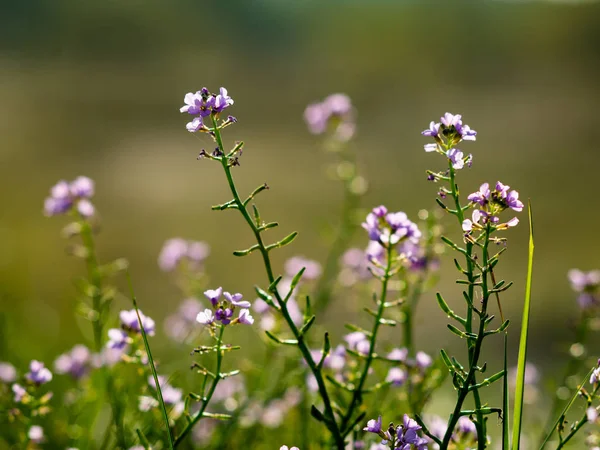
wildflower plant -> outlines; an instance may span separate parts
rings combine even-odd
[[[523,414],[526,405],[541,398],[540,372],[526,363],[533,260],[533,229],[529,207],[529,262],[517,368],[508,372],[508,320],[504,316],[500,299],[513,283],[497,278],[512,229],[519,225],[525,206],[517,191],[501,182],[484,182],[465,196],[458,188],[459,175],[472,167],[477,157],[463,150],[479,137],[458,115],[447,113],[421,133],[430,140],[423,149],[438,158],[426,178],[437,185],[436,210],[415,213],[381,205],[364,212],[359,207],[368,184],[360,172],[351,140],[356,132],[357,111],[347,95],[334,94],[308,106],[303,116],[310,132],[321,137],[334,162],[330,171],[344,189],[340,217],[323,263],[297,254],[278,267],[272,253],[295,242],[297,231],[277,235],[278,222],[264,219],[256,202],[269,187],[262,183],[249,193],[240,193],[233,175],[242,166],[243,140],[228,145],[224,135],[238,120],[229,113],[235,104],[225,87],[214,93],[206,88],[186,95],[180,111],[190,117],[185,129],[205,136],[212,150],[201,149],[197,158],[214,164],[222,172],[232,198],[212,207],[216,211],[233,211],[249,229],[253,238],[246,248],[233,250],[234,257],[259,257],[266,274],[262,280],[237,292],[211,283],[205,264],[210,253],[209,243],[185,238],[169,238],[158,253],[158,267],[175,282],[184,301],[175,303],[163,324],[140,310],[124,258],[103,265],[95,254],[99,217],[92,200],[96,186],[87,176],[56,183],[44,203],[44,215],[70,218],[62,234],[69,240],[68,253],[83,260],[87,275],[77,280],[77,313],[91,323],[91,338],[69,347],[51,363],[33,360],[24,368],[0,361],[0,411],[0,444],[23,448],[120,448],[124,449],[197,448],[228,449],[232,447],[298,449],[445,450],[488,449],[519,450],[522,443],[539,439],[539,450],[585,444],[592,449],[599,447],[600,363],[589,351],[592,332],[597,328],[600,299],[600,272],[572,269],[567,275],[580,307],[563,377],[557,380],[547,423]],[[435,300],[448,320],[447,330],[466,344],[463,356],[453,356],[444,348],[436,355],[424,352],[416,338],[416,311],[422,301]],[[345,326],[344,334],[327,331],[321,315],[341,298],[353,298],[361,312]],[[451,253],[461,289],[459,308],[451,293],[433,293],[444,251]],[[163,333],[177,343],[171,360],[185,362],[191,370],[187,377],[153,354],[151,344]],[[489,374],[486,356],[490,336],[504,337],[503,369]],[[431,399],[446,383],[455,391],[450,411],[433,410]],[[237,344],[239,333],[260,333],[255,345],[264,344],[264,360]],[[129,299],[117,290],[114,276],[125,271],[130,288]],[[490,393],[492,384],[503,388],[501,405]],[[65,390],[55,389],[57,381],[70,386]],[[360,247],[350,247],[356,234]],[[134,307],[117,305],[128,299]],[[509,417],[514,417],[510,439]]]

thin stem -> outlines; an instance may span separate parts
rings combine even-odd
[[[476,379],[475,375],[481,351],[483,340],[485,336],[485,320],[487,316],[487,309],[489,294],[487,284],[487,271],[482,274],[482,308],[480,316],[478,334],[469,361],[469,371],[464,383],[460,389],[456,405],[454,410],[450,417],[447,430],[442,443],[441,450],[447,449],[455,427],[458,421],[463,404],[470,391],[471,386],[476,383]],[[485,422],[481,409],[481,403],[476,389],[473,389],[474,397],[476,403],[476,407],[478,439],[478,449],[485,449]],[[485,240],[483,248],[483,258],[487,263],[488,255],[487,248],[489,243],[490,229],[490,225],[488,224],[485,231]]]
[[[324,415],[327,420],[327,426],[333,436],[336,447],[340,450],[344,450],[344,441],[336,421],[333,409],[325,383],[324,379],[319,368],[314,360],[301,332],[296,326],[288,310],[287,305],[279,293],[277,289],[274,289],[273,294],[282,315],[292,333],[297,341],[297,345],[304,359],[317,382],[319,393],[323,401],[324,407]],[[232,194],[234,198],[234,203],[253,233],[263,260],[264,265],[269,283],[272,284],[275,280],[269,253],[264,243],[257,224],[255,224],[242,201],[237,191],[226,156],[220,159],[224,171]],[[213,123],[213,130],[216,142],[223,155],[225,153],[219,127],[214,116],[211,116]]]
[[[587,397],[587,407],[582,416],[580,420],[578,421],[576,426],[572,428],[568,435],[563,439],[561,436],[560,442],[556,450],[561,450],[575,435],[588,421],[587,414],[587,410],[591,405],[592,401],[600,387],[598,384],[595,388],[592,394]]]
[[[359,205],[360,196],[352,191],[351,181],[344,182],[344,197],[338,231],[336,237],[331,246],[325,262],[323,272],[317,284],[314,297],[315,299],[314,305],[315,315],[326,309],[331,300],[331,295],[338,271],[340,258],[349,244],[356,229],[354,222],[353,213]],[[346,158],[343,162],[349,162],[355,166],[354,158]]]
[[[95,243],[91,226],[82,216],[79,221],[81,228],[81,236],[82,242],[86,250],[86,258],[85,258],[89,281],[93,288],[93,291],[91,296],[94,315],[91,319],[92,323],[94,339],[94,347],[97,352],[102,351],[102,343],[104,307],[101,302],[102,284],[102,278],[99,268],[95,247]],[[118,398],[114,396],[115,390],[114,382],[107,367],[103,367],[102,371],[105,379],[106,387],[106,394],[109,398],[111,406],[113,419],[116,429],[117,445],[123,448],[126,447],[125,431],[124,430],[122,409]]]
[[[354,390],[351,401],[346,413],[342,419],[341,428],[344,435],[351,431],[351,429],[346,429],[353,415],[355,409],[362,401],[363,388],[369,372],[375,351],[375,347],[378,331],[381,324],[380,320],[385,309],[385,303],[388,287],[388,282],[391,276],[390,274],[392,269],[393,259],[392,257],[394,248],[390,243],[387,247],[387,264],[383,278],[377,313],[371,334],[369,350],[361,376],[357,385]]]
[[[181,433],[175,440],[173,444],[174,448],[178,446],[189,433],[195,425],[202,417],[216,389],[217,385],[222,378],[221,375],[221,369],[223,357],[222,343],[222,339],[225,326],[221,325],[217,337],[217,342],[216,346],[217,350],[217,357],[215,373],[215,377],[210,387],[207,395],[202,397],[202,406],[198,412],[188,423]]]
[[[567,379],[572,376],[577,374],[583,365],[584,360],[580,358],[577,358],[570,354],[571,356],[568,362],[561,380],[560,386],[565,386],[567,383]],[[575,335],[575,342],[585,346],[586,339],[588,335],[588,323],[586,313],[582,311],[582,317],[576,328]],[[546,424],[543,429],[543,434],[540,439],[542,439],[551,430],[549,429],[552,425],[554,418],[560,410],[561,406],[564,402],[555,394],[550,412]]]

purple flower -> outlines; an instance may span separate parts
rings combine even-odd
[[[282,445],[279,450],[299,450],[299,448],[294,446],[290,448],[287,447],[289,446],[283,445]]]
[[[476,203],[482,206],[486,206],[489,201],[491,192],[490,191],[488,183],[484,183],[480,186],[479,190],[471,194],[467,197],[469,201]]]
[[[227,325],[231,323],[231,319],[233,315],[233,310],[229,308],[221,308],[216,310],[215,315],[215,319],[219,321],[224,325]]]
[[[30,371],[26,374],[26,378],[33,383],[39,385],[47,383],[52,380],[52,374],[49,369],[46,368],[43,363],[36,360],[32,360],[30,364]]]
[[[188,122],[186,126],[187,131],[192,132],[196,132],[200,130],[203,126],[203,120],[201,116],[197,116],[192,119],[192,121]]]
[[[44,432],[41,426],[35,425],[34,425],[29,428],[28,433],[28,437],[31,442],[36,443],[42,443],[44,440]]]
[[[367,216],[365,222],[361,225],[368,233],[370,240],[380,242],[383,246],[394,245],[401,241],[406,239],[411,241],[417,243],[422,234],[417,226],[407,218],[406,214],[402,212],[388,213],[386,207],[380,206],[375,208]]]
[[[402,386],[405,382],[407,378],[407,375],[405,371],[396,367],[394,367],[389,370],[385,380],[395,386]]]
[[[11,364],[6,362],[0,362],[0,382],[11,383],[16,380],[17,374],[15,367]]]
[[[382,431],[382,416],[379,416],[377,420],[373,419],[372,419],[367,422],[367,426],[363,428],[363,431],[372,432],[370,433],[380,434]]]
[[[432,143],[428,143],[430,144],[425,144],[424,147],[425,152],[431,152],[438,151],[438,144]]]
[[[121,311],[119,316],[121,321],[121,324],[124,329],[130,330],[137,333],[141,333],[141,330],[136,310],[134,309],[128,311],[126,310]],[[155,333],[155,323],[153,319],[144,315],[141,310],[138,309],[140,318],[144,328],[145,333],[150,336],[153,336]]]
[[[458,170],[463,168],[465,163],[464,161],[464,157],[463,152],[458,149],[454,148],[451,149],[447,151],[447,156],[452,163],[453,168]]]
[[[107,349],[121,350],[125,349],[129,343],[129,338],[127,333],[121,329],[113,328],[108,330],[108,335],[109,339],[106,345]],[[120,360],[120,353],[119,358]]]
[[[215,103],[214,101],[213,111],[219,113],[226,108],[234,104],[233,100],[228,94],[227,89],[221,86],[220,90],[220,94],[216,96]]]
[[[199,92],[195,93],[187,93],[184,98],[185,105],[179,109],[181,113],[186,112],[191,115],[195,115],[200,114],[201,108],[203,101],[202,97]]]
[[[239,314],[238,321],[240,323],[248,325],[252,325],[254,323],[254,319],[251,315],[248,309],[242,309]]]
[[[194,269],[200,268],[202,264],[206,259],[210,252],[210,247],[206,243],[199,241],[187,241],[181,238],[173,238],[165,241],[158,258],[158,264],[162,271],[169,272],[175,270],[183,261],[187,261]]]
[[[429,129],[424,130],[421,134],[425,136],[435,137],[438,136],[439,130],[441,124],[440,123],[436,123],[432,120],[430,123]]]
[[[94,194],[94,182],[90,178],[83,176],[79,176],[69,185],[69,189],[70,193],[73,197],[80,198],[91,198]]]
[[[251,307],[251,303],[242,299],[242,294],[239,293],[231,294],[228,292],[224,292],[223,295],[231,304],[237,307],[245,308],[249,308]]]
[[[465,416],[463,416],[458,419],[457,426],[457,432],[463,434],[470,434],[476,437],[477,431],[475,423]]]
[[[223,291],[222,287],[220,287],[214,290],[208,290],[204,292],[204,294],[211,302],[213,306],[216,306],[221,296]]]
[[[515,211],[520,212],[524,209],[524,205],[519,199],[519,194],[516,190],[512,190],[507,196],[505,199],[507,206],[512,209]]]
[[[440,119],[442,124],[447,128],[449,128],[463,122],[461,120],[462,116],[458,114],[454,115],[448,112]]]
[[[307,106],[304,112],[304,118],[311,133],[316,134],[324,134],[330,126],[333,132],[333,137],[342,142],[349,140],[353,136],[355,131],[354,112],[350,98],[344,94],[332,94],[320,103],[314,103]]]
[[[321,266],[318,262],[305,258],[301,256],[296,256],[289,259],[285,262],[284,267],[286,274],[291,277],[295,276],[303,267],[305,268],[302,279],[311,280],[315,280],[320,276],[322,271]]]
[[[457,131],[461,136],[462,139],[465,140],[475,141],[476,139],[477,132],[476,131],[471,129],[468,125],[464,124],[463,125],[461,120],[459,123],[455,124],[455,127]]]
[[[55,372],[59,374],[70,374],[73,378],[78,379],[84,376],[89,370],[91,359],[91,355],[89,349],[83,345],[77,345],[69,352],[61,355],[54,361]]]
[[[394,361],[398,361],[402,362],[406,361],[406,359],[408,355],[408,349],[404,348],[394,348],[389,354],[388,352],[387,358]]]
[[[578,269],[572,269],[568,272],[568,276],[572,289],[579,294],[577,301],[580,307],[584,309],[596,306],[600,303],[600,298],[597,296],[600,291],[600,270],[595,270],[588,272],[584,272]]]
[[[199,312],[196,319],[198,323],[205,325],[211,324],[214,322],[215,318],[212,311],[210,309],[206,309],[203,311]]]
[[[600,381],[600,367],[597,367],[592,373],[589,380],[590,384],[595,385]]]
[[[425,369],[431,366],[433,361],[431,357],[427,354],[421,351],[417,353],[415,358],[416,366],[421,369]]]
[[[23,397],[27,395],[27,391],[20,384],[14,383],[11,388],[14,394],[14,401],[17,403],[21,403]]]
[[[47,197],[44,202],[44,214],[47,216],[53,216],[67,213],[75,206],[80,215],[86,218],[92,217],[95,211],[93,204],[88,200],[94,195],[94,184],[92,180],[87,177],[80,176],[70,183],[66,181],[62,180],[52,187],[50,191],[50,197]]]

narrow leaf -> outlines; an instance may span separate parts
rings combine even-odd
[[[133,286],[129,272],[127,270],[126,275],[130,290],[131,299],[138,318],[138,321],[143,339],[146,352],[147,353],[151,370],[155,383],[159,401],[161,408],[166,430],[168,437],[169,448],[172,450],[174,449],[173,439],[170,428],[168,415],[161,388],[147,337],[137,304],[137,300],[133,288]]]
[[[525,298],[523,309],[523,315],[521,329],[521,334],[519,348],[515,394],[515,402],[513,418],[513,429],[512,446],[513,450],[519,450],[524,402],[525,378],[525,373],[527,353],[527,343],[529,323],[530,306],[532,278],[534,247],[533,222],[532,217],[531,202],[528,202],[529,224],[529,240],[528,263]]]
[[[256,244],[251,247],[247,249],[243,250],[234,251],[233,254],[235,256],[242,257],[240,256],[245,256],[260,248],[258,244]]]

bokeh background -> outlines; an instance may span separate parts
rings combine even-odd
[[[358,112],[358,132],[353,142],[370,189],[363,202],[366,208],[382,203],[415,217],[419,209],[433,207],[436,188],[425,180],[425,169],[439,167],[439,159],[423,152],[420,131],[446,111],[458,113],[479,133],[477,142],[463,145],[475,157],[473,169],[460,172],[462,192],[471,192],[483,181],[503,180],[532,200],[536,226],[536,259],[530,360],[548,368],[565,351],[577,307],[566,277],[568,268],[592,269],[600,266],[596,182],[600,156],[597,140],[600,54],[600,4],[593,2],[268,1],[132,1],[10,0],[0,3],[0,312],[0,360],[13,360],[23,367],[31,357],[49,361],[76,342],[89,337],[89,325],[74,318],[74,276],[84,275],[81,262],[65,253],[66,241],[59,236],[64,219],[43,217],[42,204],[48,190],[58,179],[87,175],[98,183],[95,201],[103,224],[97,243],[102,261],[126,256],[143,310],[159,321],[180,303],[180,293],[156,265],[158,253],[165,239],[177,236],[209,242],[213,250],[206,267],[214,283],[251,296],[253,284],[264,281],[263,269],[248,258],[236,259],[230,253],[251,241],[237,214],[211,212],[210,205],[230,199],[220,169],[195,157],[211,141],[185,131],[186,118],[177,112],[187,91],[226,86],[236,102],[232,111],[240,122],[226,133],[227,140],[244,139],[247,145],[237,176],[243,191],[267,181],[272,188],[259,199],[264,217],[282,223],[275,234],[298,229],[300,238],[275,257],[278,263],[297,253],[322,261],[329,245],[321,231],[338,217],[342,190],[325,175],[328,158],[301,119],[305,105],[336,91],[350,95]],[[510,244],[499,276],[515,280],[515,286],[504,298],[506,314],[519,324],[526,265],[526,225],[510,231]],[[421,302],[417,335],[420,349],[433,352],[443,344],[462,349],[463,343],[450,339],[432,293]],[[452,301],[461,301],[450,259],[446,259],[440,286]],[[153,341],[159,356],[170,348],[160,337]],[[358,247],[367,243],[361,230],[354,237]],[[118,306],[130,306],[125,297],[118,300]],[[344,309],[342,300],[332,314]]]

